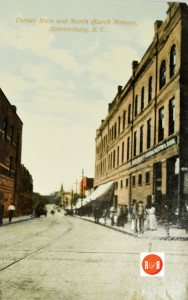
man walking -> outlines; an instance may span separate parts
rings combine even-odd
[[[11,222],[15,208],[14,203],[13,205],[13,201],[9,207],[8,206],[9,216],[9,223],[11,223]]]

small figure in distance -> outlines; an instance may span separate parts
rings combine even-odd
[[[56,211],[52,210],[50,212],[52,216],[56,213],[54,212]]]

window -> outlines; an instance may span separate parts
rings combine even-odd
[[[130,149],[130,137],[128,137],[127,140],[127,160],[129,160],[130,156],[130,151],[129,153]]]
[[[115,168],[115,158],[116,160],[115,155],[115,149],[113,152],[113,168]]]
[[[112,126],[111,138],[112,142],[114,138],[114,126]]]
[[[135,176],[132,176],[132,186],[135,186],[136,182]]]
[[[162,141],[164,138],[164,107],[163,107],[159,109],[159,117],[158,132],[158,141]]]
[[[8,122],[8,119],[6,118],[4,119],[3,128],[3,139],[6,140],[7,138]]]
[[[137,131],[135,131],[134,134],[134,156],[138,155],[137,154]]]
[[[169,103],[169,135],[173,134],[175,130],[175,100],[174,98],[170,100]]]
[[[175,74],[176,68],[176,47],[174,44],[171,49],[170,56],[170,78]]]
[[[115,189],[118,189],[118,182],[115,182]]]
[[[141,186],[142,184],[142,174],[139,174],[138,179],[138,185]]]
[[[145,183],[148,184],[150,183],[150,172],[146,172],[145,177]]]
[[[114,140],[116,138],[117,128],[117,126],[115,122],[114,129]]]
[[[131,104],[129,104],[128,109],[128,125],[131,121]]]
[[[138,95],[136,95],[135,100],[135,118],[138,114]]]
[[[166,62],[167,61],[163,60],[160,67],[160,90],[166,83]]]
[[[109,141],[113,140],[112,139],[112,130],[110,128],[109,135]]]
[[[117,148],[117,166],[119,166],[119,145]]]
[[[146,88],[142,87],[141,96],[141,111],[145,110],[144,109],[145,103],[145,89]]]
[[[121,189],[123,189],[123,180],[121,180]]]
[[[124,111],[123,114],[123,129],[125,129],[125,125],[126,117],[126,111]]]
[[[119,115],[118,120],[118,134],[120,134],[121,124],[121,119]]]
[[[143,145],[144,131],[144,126],[141,126],[140,129],[140,153],[144,152],[143,151]]]
[[[122,163],[124,163],[124,142],[122,142]]]
[[[148,102],[150,103],[152,99],[152,83],[153,79],[152,81],[152,75],[149,79],[149,83],[148,92]]]
[[[150,118],[147,122],[147,149],[151,147],[151,120]]]
[[[11,176],[12,168],[12,161],[13,157],[11,156],[9,156],[8,168],[9,176]]]
[[[108,156],[108,170],[110,170],[110,153]]]
[[[126,178],[126,189],[128,186],[128,178]]]
[[[11,125],[10,130],[10,143],[12,144],[13,143],[14,135],[14,127],[15,126]]]

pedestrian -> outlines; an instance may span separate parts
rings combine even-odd
[[[151,207],[148,203],[145,208],[145,212],[144,223],[144,230],[148,230],[149,228],[149,212]]]
[[[144,210],[143,201],[139,201],[138,203],[137,212],[137,229],[138,233],[143,233],[144,231]]]
[[[110,209],[110,216],[111,222],[111,226],[114,226],[115,225],[115,221],[114,218],[116,215],[117,211],[115,207],[113,205]]]
[[[0,202],[0,226],[4,225],[3,224],[3,220],[4,210],[4,202]]]
[[[13,202],[10,203],[12,204],[8,207],[9,215],[9,223],[11,223],[15,209],[15,207]]]
[[[152,230],[156,230],[157,228],[157,222],[155,214],[155,206],[156,205],[152,204],[150,209],[149,212],[149,229]]]
[[[97,207],[95,207],[93,213],[96,225],[97,223],[98,225],[99,219],[99,208]]]
[[[135,199],[133,199],[131,210],[131,230],[135,232],[137,232],[137,203]]]
[[[108,215],[108,210],[106,208],[103,212],[104,225],[105,224],[106,226],[106,222]]]

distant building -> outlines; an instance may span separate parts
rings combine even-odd
[[[69,208],[71,208],[72,204],[73,195],[72,192],[68,192],[64,191],[63,184],[61,186],[60,192],[58,192],[57,197],[61,198],[60,199],[60,203],[64,209]]]
[[[16,112],[16,107],[10,104],[8,100],[0,88],[0,201],[5,201],[5,216],[8,208],[11,202],[14,202],[16,208],[15,215],[31,214],[32,210],[32,199],[33,183],[32,178],[28,171],[21,163],[22,139],[22,128],[23,124]]]
[[[155,21],[155,34],[152,42],[140,62],[132,61],[132,76],[124,87],[119,86],[118,91],[113,101],[109,104],[108,115],[97,130],[96,136],[95,185],[97,187],[113,180],[115,187],[113,202],[114,206],[126,206],[131,207],[133,199],[141,200],[146,204],[155,203],[158,220],[165,221],[168,217],[168,221],[180,220],[184,210],[184,206],[188,201],[188,80],[188,7],[186,3],[169,2],[166,21]]]
[[[79,186],[80,194],[81,195],[85,195],[85,192],[88,190],[92,189],[94,185],[94,179],[92,178],[84,177],[81,181]]]

